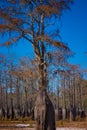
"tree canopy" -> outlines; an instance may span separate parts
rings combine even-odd
[[[47,43],[62,47],[66,48],[66,47],[63,43],[58,40],[54,40],[56,39],[52,36],[53,34],[55,36],[56,33],[56,37],[58,36],[58,28],[56,28],[57,23],[59,18],[64,10],[69,8],[70,3],[72,3],[72,0],[13,0],[15,1],[9,0],[1,0],[0,3],[0,19],[1,17],[0,24],[0,33],[8,33],[12,34],[11,38],[5,43],[3,44],[5,45],[9,45],[21,39],[21,38],[25,38],[27,40],[33,45],[35,49],[35,53],[38,54],[42,53],[42,42],[45,42],[44,47],[46,43]]]

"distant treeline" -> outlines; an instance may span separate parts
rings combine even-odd
[[[34,118],[34,110],[36,98],[38,94],[38,80],[39,76],[36,67],[34,63],[36,61],[31,61],[27,59],[21,59],[20,62],[12,63],[11,61],[3,60],[0,65],[0,119],[6,118],[11,119],[17,119],[20,117],[31,117],[33,120]],[[56,116],[56,120],[66,119],[75,120],[78,116],[81,117],[81,118],[86,116],[87,108],[87,80],[84,80],[82,77],[81,73],[74,67],[73,68],[71,71],[61,70],[58,72],[54,72],[48,70],[48,75],[49,73],[48,80],[48,85],[47,92],[49,95],[53,103],[55,110]]]

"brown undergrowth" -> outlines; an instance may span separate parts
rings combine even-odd
[[[75,121],[63,120],[65,121],[62,120],[60,121],[56,121],[56,127],[70,127],[83,128],[87,128],[87,120],[81,120]],[[0,126],[5,126],[9,127],[10,126],[14,126],[18,124],[30,124],[31,128],[33,126],[35,126],[35,121],[30,120],[26,120],[22,119],[24,120],[0,120]]]
[[[87,121],[86,120],[84,121],[66,121],[60,120],[62,121],[57,121],[56,124],[57,127],[70,127],[83,128],[87,128]]]

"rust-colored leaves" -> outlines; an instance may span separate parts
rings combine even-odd
[[[9,16],[10,15],[1,11],[0,12],[0,17],[5,20],[7,21],[5,22],[9,22],[8,23],[13,25],[18,24],[16,25],[21,25],[23,22],[21,18],[13,18]]]
[[[21,25],[23,23],[21,19],[19,18],[13,18],[12,17],[11,22],[13,25],[16,24]]]
[[[56,14],[60,13],[58,10],[58,8],[53,8],[55,7],[48,5],[46,5],[42,4],[44,5],[39,5],[35,10],[36,13],[42,13],[46,16],[49,16],[55,13]]]
[[[0,30],[5,29],[9,29],[11,27],[7,24],[0,24]]]
[[[11,25],[7,24],[0,24],[0,33],[3,33],[7,31],[12,30],[12,29]]]
[[[63,48],[66,50],[70,50],[69,49],[66,45],[61,42],[55,40],[54,42],[53,40],[53,45]]]
[[[51,41],[50,37],[44,34],[44,35],[39,36],[35,38],[35,41],[42,41],[51,42]]]
[[[0,12],[0,17],[5,19],[9,19],[10,18],[9,15],[1,11]]]

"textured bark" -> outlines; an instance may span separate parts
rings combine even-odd
[[[35,111],[35,119],[37,123],[36,130],[56,130],[55,125],[55,115],[54,108],[51,101],[48,96],[46,92],[47,91],[40,91],[38,94],[36,101],[35,108],[34,113]]]
[[[64,121],[66,118],[66,108],[62,108],[62,117]]]

